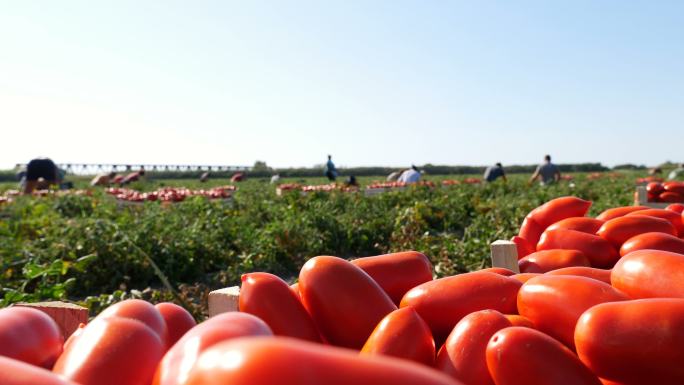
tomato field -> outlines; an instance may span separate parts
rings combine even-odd
[[[512,175],[508,183],[441,185],[441,181],[459,179],[452,177],[428,177],[436,187],[421,186],[370,197],[357,193],[319,191],[303,195],[293,191],[277,197],[274,186],[260,178],[242,182],[230,201],[193,197],[170,206],[155,202],[127,205],[94,188],[92,196],[76,195],[18,198],[10,204],[0,204],[0,285],[3,289],[2,305],[20,301],[69,299],[91,308],[93,315],[103,306],[125,298],[166,299],[181,300],[199,317],[204,311],[208,290],[238,284],[241,273],[265,270],[293,280],[306,259],[319,255],[335,255],[346,259],[404,250],[417,250],[430,257],[438,276],[479,269],[489,264],[489,242],[498,239],[508,239],[515,233],[526,213],[543,202],[558,196],[573,195],[594,201],[591,213],[596,214],[606,208],[631,204],[636,176],[626,172],[619,176],[608,174],[601,178],[588,174],[576,174],[573,181],[547,187],[528,186],[523,175]],[[155,180],[133,184],[132,189],[151,191],[163,187],[205,188],[225,185],[226,181],[211,181],[203,185],[194,180]],[[321,185],[327,183],[322,177],[303,180],[283,180],[302,184]],[[359,178],[363,188],[379,178]],[[75,187],[85,189],[86,181],[79,181]],[[6,183],[0,188],[6,190],[15,187]]]

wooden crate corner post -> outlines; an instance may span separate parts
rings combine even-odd
[[[518,273],[520,272],[518,262],[518,258],[517,247],[515,243],[511,241],[501,240],[497,240],[490,245],[491,251],[491,255],[492,267],[500,267],[508,269]]]
[[[218,314],[226,312],[234,312],[239,311],[239,294],[240,290],[239,286],[230,287],[216,290],[209,293],[208,302],[209,316],[212,317]]]
[[[12,306],[25,307],[37,309],[45,313],[55,321],[59,327],[65,340],[75,332],[81,323],[87,324],[88,320],[88,309],[71,303],[56,301],[50,301],[46,302],[26,303],[17,303]]]

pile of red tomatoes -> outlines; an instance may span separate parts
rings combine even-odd
[[[646,187],[647,191],[647,197],[649,202],[683,203],[684,203],[684,182],[672,181],[668,182],[654,182],[648,183]]]
[[[496,267],[434,280],[431,262],[424,254],[412,251],[348,260],[322,255],[306,261],[293,286],[273,274],[258,272],[242,275],[238,312],[222,313],[197,325],[186,311],[172,304],[153,305],[139,300],[124,301],[108,308],[64,342],[52,319],[33,309],[16,308],[0,309],[0,383],[7,385],[45,384],[118,385],[332,384],[389,385],[684,385],[684,243],[683,204],[659,210],[636,206],[611,208],[594,218],[586,215],[592,203],[575,197],[559,197],[529,212],[514,240],[518,248],[520,273]]]
[[[233,193],[237,188],[231,185],[207,189],[193,190],[181,187],[171,187],[159,188],[158,190],[149,192],[143,192],[131,189],[121,188],[109,188],[105,190],[107,194],[115,196],[118,200],[132,202],[156,201],[169,202],[179,202],[184,200],[189,197],[196,196],[200,196],[212,199],[226,199],[231,197]]]

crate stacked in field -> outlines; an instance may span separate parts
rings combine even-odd
[[[380,194],[387,192],[398,191],[403,191],[415,186],[416,187],[425,187],[432,188],[436,185],[431,181],[419,181],[414,183],[394,182],[378,182],[376,181],[367,186],[364,192],[365,196],[372,196]]]
[[[301,195],[305,195],[309,193],[316,192],[330,192],[334,191],[345,192],[353,192],[358,191],[358,187],[348,185],[344,184],[332,183],[320,185],[302,185],[295,183],[289,183],[287,184],[281,184],[277,186],[276,191],[276,195],[281,196],[289,192],[295,191],[299,191]]]
[[[112,305],[76,331],[64,342],[57,323],[36,309],[12,308],[0,310],[0,384],[13,385],[43,384],[66,385],[170,384],[205,385],[232,384],[268,385],[272,384],[449,385],[480,384],[513,385],[546,384],[627,385],[684,384],[684,335],[684,239],[684,228],[679,207],[663,210],[629,206],[608,209],[595,217],[586,216],[592,203],[575,197],[558,197],[534,209],[525,218],[514,240],[492,243],[492,261],[499,266],[435,279],[430,259],[422,253],[411,251],[347,260],[331,256],[314,256],[302,266],[295,285],[265,271],[242,274],[240,287],[212,293],[209,300],[232,311],[212,311],[213,316],[198,325],[184,308],[168,303],[153,305],[141,300],[128,300]]]
[[[196,196],[200,196],[212,199],[217,199],[228,200],[232,198],[233,193],[237,190],[237,186],[228,185],[206,189],[193,190],[182,187],[166,187],[150,192],[143,192],[136,190],[124,188],[109,188],[105,190],[107,194],[114,196],[118,201],[129,203],[142,203],[147,201],[174,202],[180,202],[190,197]]]
[[[637,186],[635,194],[635,205],[656,208],[665,208],[669,205],[675,203],[684,203],[684,182],[672,181],[668,182],[650,182],[644,186]]]

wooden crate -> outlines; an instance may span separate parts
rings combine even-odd
[[[648,196],[646,186],[637,186],[635,196],[634,204],[637,206],[644,206],[654,208],[663,209],[673,203],[659,202],[652,202],[648,201]]]

